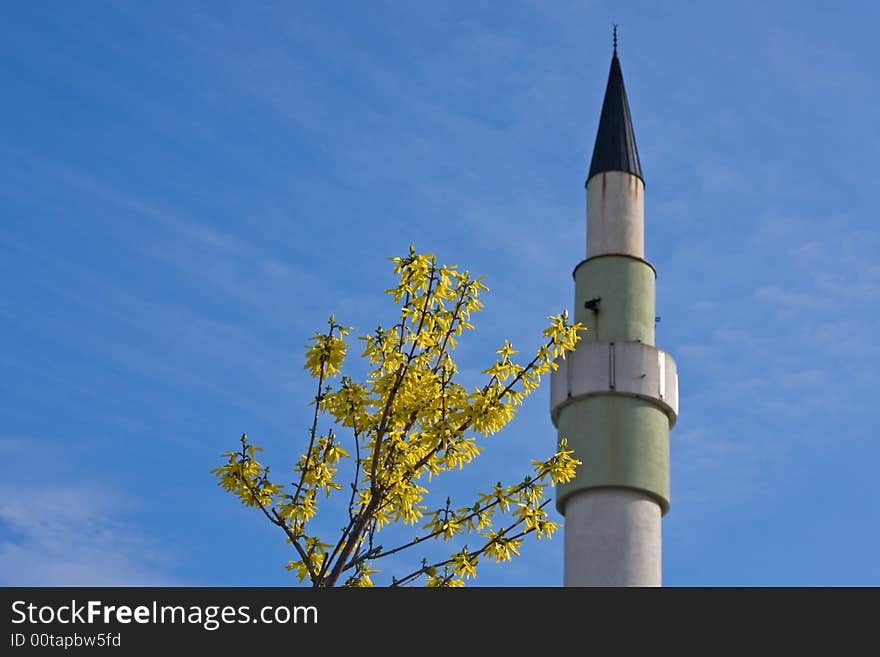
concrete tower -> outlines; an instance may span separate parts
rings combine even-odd
[[[644,183],[618,56],[615,31],[614,51],[586,187],[587,225],[586,258],[575,267],[575,319],[588,327],[576,349],[553,374],[551,386],[551,417],[560,437],[565,437],[582,463],[574,480],[557,488],[557,508],[564,516],[564,585],[569,586],[661,586],[661,518],[669,509],[669,432],[678,414],[678,382],[675,362],[670,355],[655,347],[655,269],[644,257]]]

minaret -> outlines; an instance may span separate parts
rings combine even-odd
[[[644,257],[644,183],[617,51],[616,27],[613,56],[586,187],[587,225],[586,258],[575,267],[575,319],[588,328],[575,350],[554,371],[551,386],[551,418],[581,462],[574,480],[557,488],[556,508],[564,515],[564,586],[661,586],[661,518],[669,509],[669,432],[678,414],[678,382],[675,362],[670,355],[655,347],[655,269]]]

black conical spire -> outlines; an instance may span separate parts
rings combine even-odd
[[[620,63],[617,54],[617,29],[615,25],[614,32],[614,50],[591,163],[587,181],[596,174],[608,171],[621,171],[630,173],[643,180]]]

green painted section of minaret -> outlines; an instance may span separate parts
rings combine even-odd
[[[574,479],[557,487],[556,507],[562,512],[566,498],[574,492],[593,488],[618,487],[640,490],[656,499],[665,515],[670,503],[669,446],[670,419],[662,408],[648,400],[611,392],[572,401],[560,410],[557,425],[559,438],[565,437],[581,463]],[[653,346],[655,335],[655,271],[645,260],[625,255],[601,255],[583,261],[575,271],[575,319],[588,328],[581,340],[608,342],[640,342]],[[599,299],[594,310],[586,309],[585,302]]]
[[[559,436],[566,436],[577,457],[583,463],[578,468],[574,479],[558,486],[556,504],[558,510],[563,511],[566,498],[574,492],[590,489],[611,487],[633,489],[646,493],[656,500],[664,514],[668,511],[670,502],[669,459],[669,420],[666,414],[649,400],[620,395],[597,395],[575,401],[561,410],[558,420]]]
[[[575,321],[582,323],[587,329],[581,339],[588,341],[638,341],[654,346],[655,332],[655,273],[653,267],[644,260],[629,256],[613,255],[600,255],[584,261],[574,270],[575,288]],[[585,307],[586,301],[599,299],[593,311]]]

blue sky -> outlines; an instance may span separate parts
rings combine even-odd
[[[393,320],[394,307],[381,292],[391,281],[387,259],[410,245],[485,276],[491,291],[474,335],[458,352],[462,366],[478,371],[505,337],[525,352],[537,346],[545,316],[573,306],[572,267],[584,257],[584,183],[609,66],[611,23],[620,23],[620,54],[647,187],[646,252],[657,269],[658,345],[676,356],[681,376],[681,417],[671,436],[672,507],[664,522],[664,582],[669,585],[880,585],[880,521],[876,322],[880,312],[880,238],[874,169],[880,148],[879,11],[875,3],[716,2],[306,3],[7,3],[0,24],[0,398],[0,585],[284,585],[295,581],[282,567],[289,556],[278,531],[222,493],[208,472],[243,431],[263,446],[274,471],[288,467],[304,444],[311,384],[302,368],[302,346],[331,312],[362,334]],[[458,485],[466,496],[484,482],[516,478],[555,445],[545,384]],[[485,570],[481,584],[559,585],[563,536],[528,545],[514,565]]]

